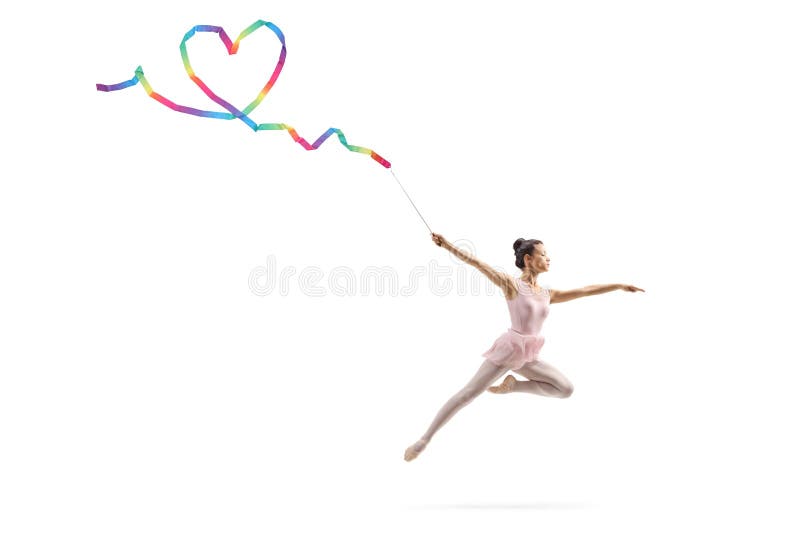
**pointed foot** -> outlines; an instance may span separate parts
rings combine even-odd
[[[509,393],[512,392],[517,381],[511,374],[506,376],[501,384],[497,386],[492,386],[488,388],[488,391],[499,394]]]

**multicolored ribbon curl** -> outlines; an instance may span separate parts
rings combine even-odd
[[[121,90],[141,83],[148,96],[175,111],[201,117],[226,120],[239,119],[255,131],[264,130],[286,130],[298,144],[307,150],[315,150],[331,136],[335,134],[342,145],[351,151],[366,154],[386,168],[391,170],[391,163],[372,150],[367,148],[349,144],[342,131],[336,128],[329,128],[312,143],[300,136],[294,128],[284,123],[257,123],[248,116],[263,100],[277,80],[283,67],[286,56],[285,38],[281,30],[274,23],[258,20],[240,33],[236,40],[232,42],[222,27],[207,25],[197,25],[184,35],[180,45],[181,55],[186,72],[192,81],[213,101],[228,111],[226,112],[202,110],[178,104],[154,91],[145,76],[141,66],[137,67],[134,75],[131,79],[115,84],[96,84],[97,90],[107,92]],[[281,50],[278,62],[268,81],[255,98],[244,109],[240,110],[222,98],[209,88],[195,73],[189,60],[186,44],[197,32],[210,32],[217,33],[230,55],[237,53],[241,40],[262,26],[267,27],[277,36],[281,43]]]

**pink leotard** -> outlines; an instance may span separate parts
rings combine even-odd
[[[543,323],[549,312],[550,290],[543,287],[541,293],[535,293],[528,284],[519,279],[514,278],[518,293],[513,299],[506,299],[511,319],[511,328],[497,338],[491,348],[481,355],[496,365],[514,370],[518,369],[525,364],[536,360],[545,339],[540,333]]]

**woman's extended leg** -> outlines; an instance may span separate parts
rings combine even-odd
[[[411,461],[422,451],[435,433],[459,410],[471,402],[479,395],[493,382],[508,369],[498,366],[486,359],[471,380],[457,393],[448,400],[437,413],[425,434],[413,445],[407,448],[405,452],[405,461]]]
[[[492,387],[488,390],[495,393],[524,392],[551,397],[565,398],[570,397],[574,389],[572,383],[559,371],[554,367],[540,360],[535,360],[514,371],[530,380],[518,381],[511,375],[506,376],[501,385]]]

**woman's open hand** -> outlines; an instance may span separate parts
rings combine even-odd
[[[642,289],[632,285],[623,284],[619,284],[619,289],[622,290],[632,292],[640,291],[644,292],[644,289]]]

